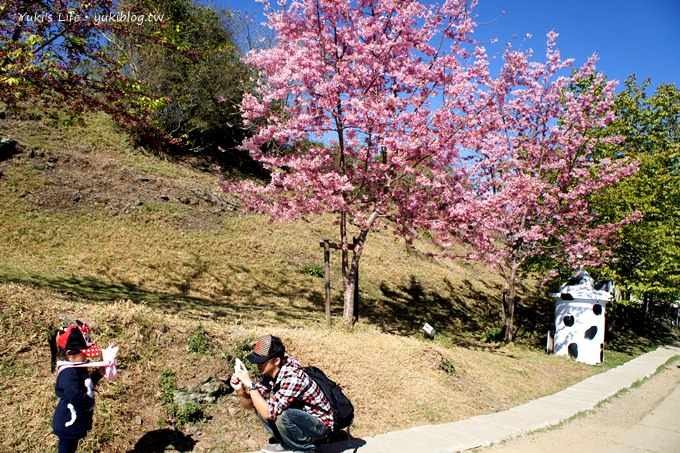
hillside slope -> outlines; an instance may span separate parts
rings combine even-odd
[[[190,414],[176,411],[169,403],[168,394],[211,378],[227,378],[234,357],[244,353],[260,333],[279,334],[294,357],[325,370],[344,387],[358,409],[353,434],[363,436],[416,425],[451,421],[486,412],[501,410],[560,389],[631,356],[613,353],[604,367],[590,367],[542,353],[540,338],[551,318],[552,305],[536,288],[524,290],[520,313],[526,345],[503,346],[479,342],[497,323],[502,279],[484,265],[434,257],[438,250],[422,238],[409,248],[387,228],[370,234],[361,266],[361,320],[351,333],[341,327],[339,256],[332,256],[334,326],[326,328],[323,310],[323,280],[315,275],[323,260],[319,241],[337,237],[332,217],[306,219],[273,225],[264,217],[241,213],[235,200],[216,190],[216,175],[190,165],[170,162],[131,147],[126,136],[114,128],[105,116],[94,115],[82,126],[63,127],[41,120],[0,120],[0,135],[18,141],[17,152],[0,160],[0,328],[3,352],[0,356],[0,446],[7,451],[31,451],[57,445],[49,425],[55,400],[44,333],[64,319],[89,319],[99,345],[118,344],[121,375],[117,381],[101,384],[93,429],[81,451],[150,451],[172,442],[177,450],[236,452],[254,449],[267,439],[252,414],[241,411],[235,398],[228,394]],[[441,333],[432,342],[418,332],[425,321]]]
[[[2,133],[18,140],[20,152],[4,164],[2,196],[6,264],[0,271],[3,279],[71,291],[76,295],[102,299],[131,298],[168,309],[195,307],[214,311],[213,316],[257,311],[276,319],[306,318],[323,306],[323,285],[313,271],[323,264],[319,241],[338,237],[333,217],[305,219],[295,222],[272,224],[262,217],[238,212],[236,200],[218,190],[216,175],[145,154],[130,147],[124,136],[111,127],[104,116],[95,116],[88,127],[55,129],[40,122],[6,121]],[[463,323],[480,335],[497,321],[502,282],[498,275],[480,264],[432,257],[440,252],[423,238],[412,247],[406,245],[385,225],[383,230],[370,233],[361,268],[362,315],[391,331],[414,333],[427,321],[441,331],[457,332]],[[340,303],[339,255],[332,256],[334,298]]]

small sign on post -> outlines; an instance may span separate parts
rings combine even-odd
[[[422,328],[422,329],[427,336],[433,340],[436,334],[436,331],[432,326],[427,323],[425,323]]]

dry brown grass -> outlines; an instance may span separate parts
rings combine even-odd
[[[0,165],[5,172],[0,185],[0,389],[0,451],[44,451],[56,448],[50,425],[55,400],[44,335],[47,328],[66,317],[90,319],[99,345],[119,344],[120,379],[100,385],[93,432],[82,445],[82,451],[129,452],[143,437],[156,433],[163,438],[189,436],[195,451],[240,452],[254,449],[266,438],[252,414],[241,410],[232,395],[206,408],[209,420],[187,425],[173,435],[161,398],[159,379],[164,372],[174,369],[180,388],[212,376],[227,377],[230,367],[224,357],[242,342],[267,332],[281,336],[293,357],[322,368],[344,387],[357,408],[353,435],[365,436],[428,423],[439,423],[504,409],[560,389],[600,370],[544,354],[525,330],[519,338],[528,338],[532,347],[479,344],[479,339],[497,323],[501,282],[497,273],[481,265],[432,257],[439,251],[423,237],[409,248],[387,228],[370,234],[361,266],[361,320],[351,333],[339,326],[340,300],[339,256],[333,255],[334,326],[327,328],[323,316],[323,280],[304,273],[305,264],[323,264],[319,241],[338,237],[331,216],[273,225],[261,216],[235,214],[220,203],[200,198],[195,205],[180,199],[216,189],[214,176],[127,148],[127,140],[98,116],[87,129],[58,129],[31,122],[0,122],[0,131],[19,140],[26,151]],[[543,321],[550,323],[550,301],[519,311],[526,324],[540,330]],[[189,338],[200,323],[210,338],[211,353],[199,355],[187,353]],[[427,321],[440,332],[435,341],[424,340],[418,329]],[[532,286],[522,294],[526,302],[532,297]],[[28,149],[38,150],[36,157],[28,157]],[[157,196],[171,194],[166,202]]]
[[[168,428],[167,417],[160,397],[159,378],[163,371],[175,370],[179,388],[212,376],[227,377],[231,368],[223,357],[243,338],[254,338],[263,332],[278,334],[287,345],[290,354],[306,363],[320,366],[342,385],[356,406],[356,421],[352,431],[355,436],[373,435],[390,430],[431,423],[440,423],[498,410],[553,392],[599,370],[519,347],[482,350],[443,346],[423,339],[382,333],[372,326],[361,324],[351,333],[339,328],[285,326],[267,321],[243,323],[235,319],[226,320],[194,319],[190,316],[164,313],[148,306],[125,301],[103,304],[78,302],[58,293],[15,284],[5,284],[0,287],[0,307],[2,311],[1,341],[5,346],[0,364],[1,409],[0,426],[2,445],[12,451],[32,451],[56,445],[56,438],[50,434],[50,418],[56,401],[53,392],[54,375],[49,372],[49,352],[43,336],[48,327],[67,317],[87,319],[93,327],[93,336],[100,345],[119,344],[120,378],[114,382],[102,382],[99,388],[94,428],[82,446],[83,451],[129,451],[147,433]],[[241,452],[249,450],[266,440],[253,415],[240,409],[234,396],[226,396],[207,408],[210,420],[185,427],[183,432],[196,442],[195,451]],[[199,322],[209,335],[211,350],[209,354],[197,355],[186,352],[189,338]],[[444,357],[454,364],[455,372],[449,375],[440,368]]]

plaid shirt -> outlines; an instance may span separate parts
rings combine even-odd
[[[269,406],[269,412],[274,419],[289,407],[303,410],[308,413],[319,418],[329,429],[333,429],[334,421],[331,407],[329,402],[316,383],[303,371],[300,363],[295,359],[287,357],[276,378],[273,386],[265,384],[262,375],[256,384],[258,390],[267,401]],[[270,392],[274,393],[267,400]]]

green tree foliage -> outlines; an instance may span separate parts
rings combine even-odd
[[[241,126],[239,107],[243,90],[243,81],[248,79],[247,66],[240,61],[240,52],[231,29],[234,19],[228,11],[219,12],[205,5],[197,5],[191,0],[165,0],[158,2],[147,0],[98,0],[90,2],[48,0],[41,2],[11,0],[0,4],[0,102],[13,109],[42,102],[43,106],[80,112],[90,109],[108,112],[140,141],[155,146],[173,144],[214,152],[220,147],[230,149],[242,141],[246,130]]]
[[[609,132],[622,135],[624,139],[620,144],[608,150],[611,154],[628,156],[639,161],[639,171],[608,190],[600,200],[600,211],[614,220],[619,219],[635,211],[641,213],[640,221],[623,226],[615,253],[616,259],[607,266],[606,274],[624,285],[632,292],[646,299],[651,296],[657,299],[674,300],[680,296],[680,91],[673,85],[660,85],[651,98],[646,92],[649,81],[637,86],[635,77],[631,76],[626,82],[624,91],[619,94],[616,102],[617,120],[610,125]]]
[[[143,96],[121,71],[121,65],[103,51],[104,35],[122,27],[123,21],[101,21],[114,13],[115,3],[110,0],[96,0],[91,2],[46,0],[39,2],[31,1],[9,0],[0,4],[0,101],[11,108],[16,108],[27,102],[33,104],[39,102],[48,107],[55,106],[61,109],[69,108],[76,111],[91,109],[107,111],[120,119],[126,124],[134,123],[136,118],[130,117],[127,106],[130,99],[135,99],[135,103],[143,105]]]
[[[214,152],[218,147],[231,148],[242,141],[244,134],[239,110],[243,89],[243,81],[248,79],[247,67],[241,62],[239,49],[232,31],[232,15],[227,11],[219,12],[207,6],[196,4],[189,0],[165,0],[158,2],[143,0],[131,0],[126,7],[141,14],[152,12],[157,17],[161,17],[163,21],[145,21],[135,33],[121,34],[112,41],[112,51],[125,60],[130,77],[139,83],[143,90],[162,100],[154,109],[153,117],[158,127],[173,139],[174,143],[198,151]]]

